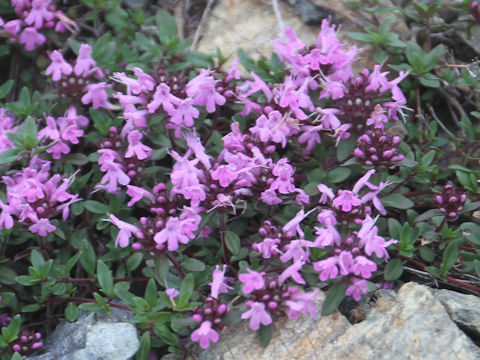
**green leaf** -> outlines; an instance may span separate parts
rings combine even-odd
[[[0,283],[8,285],[12,285],[16,283],[16,279],[17,275],[15,271],[8,266],[4,264],[0,264]]]
[[[28,149],[34,147],[36,143],[36,139],[38,134],[38,130],[37,125],[34,119],[30,116],[28,116],[25,121],[21,129],[19,130],[22,135],[23,142],[23,146]]]
[[[465,222],[460,225],[460,230],[462,230],[463,234],[467,239],[469,241],[476,245],[480,245],[480,225],[477,224],[472,222]]]
[[[422,259],[428,262],[432,262],[434,260],[435,256],[435,252],[431,249],[423,246],[419,248],[419,254]]]
[[[0,86],[0,99],[2,99],[6,97],[10,92],[13,87],[14,81],[15,80],[11,79],[7,81]]]
[[[180,293],[182,294],[186,293],[188,294],[187,299],[190,297],[193,292],[195,281],[193,274],[194,273],[188,273],[182,281],[181,285],[180,286]]]
[[[402,209],[404,210],[413,207],[414,203],[410,200],[404,196],[399,194],[392,194],[384,197],[380,199],[382,203],[385,207],[389,207],[393,208]]]
[[[73,322],[77,320],[79,312],[79,309],[77,305],[72,302],[69,302],[65,309],[65,315],[66,319],[70,322]]]
[[[17,337],[20,331],[21,325],[23,321],[20,315],[16,314],[14,317],[9,323],[7,327],[3,327],[2,330],[2,335],[4,339],[5,340],[9,343],[15,340]],[[4,331],[4,330],[8,330],[9,336],[5,336]]]
[[[401,260],[397,258],[394,258],[389,261],[385,267],[384,278],[387,281],[394,281],[400,278],[403,273],[403,265]]]
[[[16,282],[24,286],[32,286],[38,283],[39,281],[39,280],[34,278],[34,277],[27,275],[20,275],[15,278]]]
[[[322,315],[328,315],[335,311],[340,303],[344,299],[346,295],[346,291],[350,284],[349,282],[341,282],[335,284],[329,289],[325,300],[322,306]]]
[[[212,57],[206,54],[200,52],[194,51],[189,51],[182,55],[185,60],[189,62],[192,66],[200,68],[205,68],[209,67],[214,66],[214,62]]]
[[[152,308],[157,304],[158,298],[158,293],[155,281],[154,279],[150,279],[147,284],[145,291],[145,297],[144,295],[145,300]]]
[[[427,211],[415,218],[414,222],[422,222],[426,220],[428,220],[435,216],[441,216],[444,214],[438,209],[431,209]]]
[[[82,252],[80,249],[73,257],[69,258],[66,264],[65,265],[65,276],[68,277],[69,277],[70,272],[73,267],[74,266],[76,265],[82,254]]]
[[[194,272],[199,272],[205,270],[205,264],[201,261],[197,259],[191,258],[186,258],[183,262],[182,260],[181,266],[185,268],[186,270]]]
[[[151,348],[150,341],[150,333],[151,332],[147,331],[141,336],[140,343],[140,348],[137,353],[135,359],[136,360],[148,360],[150,353],[150,346]]]
[[[337,159],[340,163],[341,162],[345,161],[349,156],[351,156],[354,150],[357,145],[356,139],[352,138],[354,137],[350,137],[348,138],[340,141],[337,147],[336,152]]]
[[[22,152],[23,150],[15,148],[13,148],[5,151],[0,154],[0,165],[9,164],[15,161],[19,156]]]
[[[370,43],[374,41],[373,40],[371,36],[372,35],[368,33],[354,32],[347,32],[347,36],[354,40]]]
[[[103,310],[103,307],[96,303],[92,303],[88,302],[89,303],[83,303],[79,305],[79,309],[91,312],[97,312]]]
[[[39,310],[40,309],[40,305],[38,304],[27,304],[22,306],[21,309],[22,312],[34,312]]]
[[[264,348],[268,346],[271,340],[272,334],[272,324],[265,326],[261,324],[259,330],[257,330],[256,335],[260,345]]]
[[[458,243],[454,242],[451,242],[444,251],[443,254],[442,259],[442,263],[440,269],[441,274],[444,276],[446,275],[448,271],[452,268],[456,261],[457,260],[459,251],[458,250]]]
[[[118,30],[121,30],[127,27],[128,27],[129,23],[128,13],[124,10],[121,8],[116,8],[111,10],[106,13],[105,18],[106,22],[112,27]]]
[[[338,183],[342,182],[347,179],[350,175],[351,174],[351,170],[349,168],[345,167],[338,167],[328,172],[326,180],[329,183]]]
[[[130,272],[131,272],[138,268],[138,267],[141,263],[143,259],[143,254],[140,252],[136,252],[128,258],[126,265],[127,271]]]
[[[84,239],[82,242],[81,252],[80,259],[80,263],[85,270],[90,274],[93,275],[95,271],[96,255],[94,250],[92,246],[89,242],[88,240]]]
[[[478,278],[479,276],[480,278],[480,260],[474,260],[473,262],[475,271]]]
[[[36,249],[34,249],[31,251],[30,260],[32,264],[35,268],[39,268],[41,266],[46,262],[40,252]]]
[[[240,252],[241,248],[241,241],[238,235],[235,233],[231,231],[225,231],[225,233],[224,233],[226,245],[228,249],[233,255],[237,255]]]
[[[113,296],[113,285],[114,285],[112,273],[111,271],[108,267],[103,261],[99,260],[97,262],[97,275],[98,281],[102,291],[108,296]]]
[[[109,206],[100,202],[92,200],[85,200],[84,205],[85,209],[93,213],[101,214],[105,214],[109,212]]]
[[[158,32],[158,36],[161,43],[168,49],[172,43],[178,41],[177,28],[177,24],[174,17],[167,11],[162,9],[163,10],[158,11],[155,18]]]
[[[90,118],[93,120],[94,126],[102,135],[108,135],[109,130],[112,124],[112,120],[108,113],[104,111],[103,110],[90,108],[89,110]]]

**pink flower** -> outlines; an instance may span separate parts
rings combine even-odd
[[[228,277],[224,277],[226,265],[223,265],[223,269],[221,271],[219,265],[217,265],[212,275],[212,280],[209,284],[211,287],[211,294],[210,296],[217,299],[220,292],[221,293],[227,293],[229,289],[233,288],[226,283],[231,282],[235,279]]]
[[[78,77],[80,75],[85,76],[89,73],[91,67],[96,67],[96,62],[91,56],[92,49],[90,45],[86,44],[82,44],[79,49],[79,53],[75,63],[74,72]]]
[[[348,287],[346,291],[346,295],[349,296],[351,295],[356,301],[360,301],[363,294],[364,294],[368,292],[368,285],[365,280],[362,279],[362,280],[355,278],[352,279],[353,284]]]
[[[128,158],[132,157],[135,155],[138,160],[144,160],[152,156],[152,149],[145,145],[140,142],[143,136],[138,130],[134,130],[129,133],[127,137],[129,144],[125,157]]]
[[[173,251],[177,250],[179,246],[179,242],[185,244],[187,244],[190,240],[184,232],[183,229],[182,222],[179,218],[173,217],[169,217],[166,224],[165,228],[159,232],[154,235],[154,241],[158,244],[168,243],[168,250]]]
[[[253,290],[257,290],[262,289],[265,285],[265,272],[258,273],[258,272],[251,270],[248,268],[246,269],[248,273],[243,273],[238,276],[239,280],[245,284],[242,290],[244,294],[248,294],[252,292]]]
[[[305,314],[308,312],[313,319],[317,314],[315,308],[316,304],[314,300],[319,290],[314,290],[313,292],[307,293],[296,293],[291,295],[289,300],[284,303],[289,307],[289,311],[288,316],[292,319],[297,319],[300,312],[301,313]]]
[[[87,93],[81,97],[81,102],[85,105],[92,103],[93,109],[104,108],[108,108],[112,106],[108,101],[108,94],[105,88],[111,87],[111,85],[108,85],[104,82],[94,84],[90,84],[86,86]]]
[[[182,126],[189,127],[193,126],[194,122],[193,118],[198,118],[199,114],[199,110],[192,105],[192,98],[187,98],[180,101],[177,107],[173,112],[169,120],[171,124],[167,124],[167,128],[171,128],[180,129]],[[181,136],[180,131],[176,131],[174,135],[178,138]]]
[[[200,74],[191,80],[189,82],[186,86],[186,92],[189,97],[193,98],[193,104],[198,105],[205,106],[207,111],[207,112],[211,113],[215,111],[215,105],[224,105],[227,99],[217,91],[215,85],[216,82],[213,76],[209,76],[209,70],[201,69]]]
[[[330,278],[333,279],[338,275],[337,258],[335,257],[330,257],[328,258],[320,261],[314,262],[313,266],[315,270],[321,272],[319,276],[320,281],[325,281]]]
[[[121,248],[128,246],[130,237],[134,234],[141,233],[139,228],[133,225],[120,220],[113,214],[109,214],[110,221],[121,230],[118,232],[115,243],[116,248],[119,244]]]
[[[255,331],[259,329],[261,324],[265,326],[272,323],[272,319],[269,313],[265,309],[265,304],[260,302],[255,302],[250,300],[245,303],[251,309],[242,314],[241,319],[250,319],[249,326],[251,329]]]
[[[304,262],[301,260],[297,260],[280,274],[279,279],[279,283],[282,284],[290,277],[296,282],[300,284],[306,284],[306,282],[298,271],[302,269]]]
[[[32,5],[32,9],[28,15],[25,19],[25,23],[29,25],[33,24],[34,28],[39,29],[43,27],[45,21],[49,21],[53,19],[54,14],[47,9],[50,4],[50,0],[33,0]]]
[[[178,105],[182,100],[175,96],[170,93],[170,87],[164,83],[159,84],[156,89],[156,90],[153,96],[153,100],[147,105],[147,108],[150,113],[154,113],[161,105],[165,111],[171,116],[175,114],[175,109],[174,105]]]
[[[1,210],[0,217],[0,229],[9,229],[13,227],[14,223],[12,216],[10,215],[10,211],[9,206],[5,204],[0,200],[0,206]]]
[[[358,276],[359,275],[366,279],[370,278],[372,276],[372,272],[374,272],[378,269],[376,263],[363,256],[360,255],[355,257],[355,263],[352,268],[354,274]]]
[[[126,204],[129,206],[133,206],[133,205],[144,197],[145,197],[153,203],[155,199],[151,192],[148,191],[140,187],[135,186],[131,185],[127,185],[127,193],[131,198],[131,200]]]
[[[276,190],[282,194],[287,194],[295,191],[295,187],[293,183],[294,181],[293,177],[294,170],[292,166],[288,162],[288,158],[281,158],[277,163],[273,169],[272,174],[278,177],[273,181],[270,187],[271,190]]]
[[[210,346],[210,341],[214,342],[218,342],[219,336],[217,332],[211,328],[211,321],[204,321],[199,328],[192,332],[191,337],[192,341],[199,342],[201,348],[205,349]]]
[[[277,246],[281,241],[280,239],[276,238],[274,239],[270,238],[266,238],[261,242],[252,244],[252,248],[262,254],[263,259],[270,259],[272,255],[280,254],[281,253]]]
[[[338,208],[340,208],[344,212],[350,212],[354,206],[355,207],[361,205],[361,201],[356,195],[354,192],[347,190],[338,190],[338,195],[333,201],[333,205]]]
[[[45,218],[42,218],[37,220],[37,222],[32,225],[28,228],[32,233],[37,233],[41,236],[45,236],[49,233],[55,231],[56,227],[50,223],[49,219]]]
[[[213,180],[218,180],[220,184],[220,186],[224,187],[228,187],[232,181],[233,181],[238,178],[238,174],[232,171],[229,166],[225,165],[220,165],[220,166],[215,169],[215,170],[211,172],[211,176]]]
[[[173,299],[177,297],[180,293],[177,289],[173,288],[167,288],[165,291],[165,293],[169,298],[172,302],[173,304]]]
[[[7,22],[3,25],[3,30],[13,36],[17,36],[17,35],[21,28],[22,24],[22,20],[16,19],[15,20],[11,20]]]
[[[20,44],[24,44],[26,51],[30,51],[34,50],[35,46],[38,45],[45,43],[46,39],[44,35],[40,33],[38,33],[36,29],[32,27],[28,27],[24,29],[24,31],[20,34],[19,39],[18,38]]]

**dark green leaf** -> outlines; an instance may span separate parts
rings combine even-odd
[[[84,239],[82,242],[81,252],[82,251],[80,258],[80,263],[85,270],[91,275],[95,273],[96,256],[95,252],[92,246],[88,241],[89,240]]]
[[[126,265],[127,271],[131,272],[138,268],[143,259],[143,254],[140,252],[136,252],[128,258]]]
[[[103,261],[99,260],[98,259],[97,266],[97,276],[99,284],[103,292],[108,296],[113,296],[113,278],[111,270],[108,267]]]
[[[103,310],[103,307],[96,303],[83,303],[79,305],[79,309],[91,312],[97,312]]]
[[[135,359],[136,360],[148,360],[150,353],[150,333],[151,332],[147,331],[141,336],[140,343],[140,348],[137,353]]]
[[[400,209],[408,209],[412,207],[413,207],[414,203],[410,200],[402,195],[398,194],[391,194],[391,195],[384,196],[386,197],[380,199],[382,203],[385,207],[388,207]]]
[[[15,284],[17,275],[15,271],[8,266],[4,264],[0,264],[0,283],[6,284],[7,285],[11,285]]]
[[[329,183],[339,183],[345,180],[350,176],[351,172],[350,168],[344,167],[338,167],[328,172],[326,181]]]
[[[36,249],[34,249],[31,251],[30,260],[32,264],[35,268],[38,268],[46,262],[40,252]]]
[[[401,260],[397,258],[394,258],[389,261],[385,267],[384,278],[387,281],[394,281],[400,278],[403,273],[403,265]]]
[[[158,298],[158,293],[155,281],[154,279],[150,279],[147,284],[145,291],[145,300],[152,308],[157,304]]]
[[[426,220],[428,220],[435,216],[441,216],[444,214],[438,209],[431,209],[427,211],[418,216],[414,221],[417,222],[422,222]]]
[[[6,97],[10,92],[13,87],[14,81],[15,80],[11,79],[7,81],[0,86],[0,99],[2,99]]]
[[[189,271],[196,272],[205,270],[205,264],[201,261],[197,259],[191,258],[186,258],[181,264],[185,269]]]
[[[26,275],[20,275],[15,278],[16,282],[24,286],[32,286],[38,283],[39,281],[39,280],[34,278],[34,277]]]
[[[70,322],[72,322],[76,321],[78,317],[79,309],[77,305],[71,302],[69,302],[65,309],[65,315],[66,319]]]
[[[109,206],[100,202],[92,200],[85,200],[84,205],[85,209],[93,213],[101,214],[105,214],[109,212]]]
[[[443,254],[442,259],[442,263],[440,269],[441,274],[444,276],[446,275],[448,271],[452,268],[456,261],[458,257],[458,243],[454,242],[451,242],[444,251]]]
[[[0,165],[9,164],[15,161],[19,156],[23,150],[13,148],[5,151],[0,154]]]
[[[241,242],[239,236],[235,233],[231,231],[227,231],[224,233],[226,245],[229,250],[233,255],[237,255],[240,251],[241,247]]]
[[[163,10],[158,11],[155,18],[159,37],[160,41],[165,47],[169,47],[171,43],[175,42],[178,38],[177,31],[177,23],[172,15],[165,10],[161,9]]]
[[[430,262],[434,260],[435,256],[435,252],[431,249],[427,247],[420,247],[419,250],[419,254],[424,261]]]
[[[322,315],[328,315],[335,311],[339,305],[346,295],[347,288],[351,285],[350,282],[341,282],[335,284],[329,289],[325,300],[322,306]]]
[[[261,324],[259,330],[257,330],[256,334],[260,345],[264,348],[268,346],[271,340],[272,334],[272,328],[271,324],[266,326]]]

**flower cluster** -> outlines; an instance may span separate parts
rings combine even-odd
[[[43,344],[42,334],[39,332],[35,332],[26,328],[27,327],[22,327],[19,334],[17,338],[14,342],[10,344],[13,350],[20,353],[22,355],[27,355],[43,347],[44,343]]]
[[[459,211],[461,211],[467,199],[467,195],[463,193],[460,189],[455,189],[450,183],[444,186],[443,190],[440,194],[435,196],[434,200],[434,204],[444,213],[446,217],[450,220],[457,219]]]
[[[2,179],[6,186],[6,203],[0,200],[0,229],[9,229],[13,227],[14,223],[14,215],[18,222],[27,226],[30,231],[41,236],[46,236],[57,228],[51,221],[55,217],[61,213],[64,221],[69,217],[71,204],[79,200],[78,194],[69,194],[67,190],[73,180],[70,178],[62,178],[61,174],[49,175],[51,163],[35,157],[30,162],[29,166],[12,176],[3,176]]]
[[[74,21],[69,18],[59,10],[57,10],[51,0],[11,0],[11,5],[13,6],[18,18],[6,22],[0,18],[0,29],[10,37],[10,41],[23,44],[27,51],[32,51],[38,46],[46,43],[46,37],[40,30],[54,29],[55,32],[63,32],[67,29],[72,30],[77,27]]]
[[[311,317],[316,317],[315,303],[314,299],[318,292],[317,289],[309,293],[301,293],[297,287],[288,287],[285,282],[285,277],[281,275],[279,277],[267,278],[265,272],[258,272],[247,268],[247,273],[239,274],[239,279],[244,285],[242,291],[246,294],[250,294],[251,298],[245,303],[250,309],[242,314],[242,319],[249,319],[249,325],[252,330],[258,330],[261,324],[265,326],[272,323],[272,316],[277,316],[288,312],[288,316],[293,319],[296,319],[300,313],[304,314],[309,313]]]
[[[382,237],[378,235],[378,229],[375,225],[376,220],[367,215],[362,222],[361,227],[358,231],[351,232],[348,236],[341,236],[334,226],[324,227],[316,227],[317,234],[318,236],[315,241],[320,248],[329,248],[329,256],[325,259],[318,261],[313,264],[315,270],[320,272],[319,278],[322,282],[328,279],[335,279],[340,274],[351,281],[351,285],[347,289],[346,294],[351,296],[358,301],[361,299],[362,295],[368,292],[368,286],[365,280],[371,278],[373,273],[377,270],[377,264],[372,259],[373,254],[379,259],[388,260],[389,256],[386,249],[389,245],[397,243],[397,240],[392,239],[386,242]]]
[[[9,114],[6,109],[0,107],[0,154],[9,149],[15,148],[13,143],[8,136],[8,134],[15,134],[19,126],[14,126],[15,118],[14,114]]]
[[[369,129],[357,139],[357,143],[358,147],[354,150],[354,155],[364,163],[369,166],[377,166],[393,167],[398,162],[404,159],[403,154],[397,154],[399,145],[401,141],[401,138],[385,131],[382,128],[376,127],[373,129]]]

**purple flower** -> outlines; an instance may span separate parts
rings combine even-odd
[[[145,145],[140,142],[143,136],[138,130],[134,130],[129,133],[127,137],[129,145],[125,154],[125,158],[130,158],[134,156],[140,160],[144,160],[149,158],[152,154],[152,149]]]
[[[374,272],[378,269],[376,263],[363,256],[360,255],[355,257],[355,263],[352,268],[354,274],[358,276],[359,275],[366,279],[370,278],[372,276],[372,272]]]
[[[109,214],[109,218],[112,223],[120,229],[120,230],[116,237],[115,246],[125,247],[128,246],[130,237],[134,234],[139,234],[141,233],[139,228],[133,225],[120,220],[114,214]]]
[[[103,108],[109,108],[113,105],[108,102],[108,93],[105,89],[112,86],[103,82],[98,83],[90,84],[86,86],[87,93],[81,97],[81,101],[84,105],[91,104],[94,109]]]
[[[348,287],[346,291],[346,295],[348,296],[352,296],[356,301],[360,301],[363,294],[367,293],[368,291],[368,285],[365,280],[361,279],[353,278],[352,280],[353,284]]]
[[[212,275],[212,280],[209,284],[211,288],[211,292],[210,296],[216,299],[218,298],[219,293],[227,293],[229,289],[233,288],[226,283],[231,282],[235,279],[228,277],[224,277],[226,264],[225,266],[224,264],[222,270],[220,270],[220,266],[216,264],[216,267]]]
[[[277,238],[271,239],[273,238],[266,238],[261,242],[252,244],[252,248],[262,254],[263,259],[267,259],[271,258],[272,254],[275,255],[280,253],[280,251],[277,246],[281,241],[281,240]]]
[[[32,0],[32,6],[31,11],[25,19],[25,23],[29,25],[33,25],[35,29],[39,29],[43,27],[45,21],[49,21],[53,19],[54,14],[47,9],[50,4],[50,0]]]
[[[217,92],[215,84],[216,82],[213,76],[210,76],[209,71],[205,69],[201,69],[200,73],[194,78],[187,83],[186,88],[186,92],[189,97],[193,98],[193,104],[196,105],[205,106],[207,111],[207,112],[211,113],[215,111],[217,105],[224,105],[226,101],[226,98],[218,92]]]
[[[253,290],[257,290],[262,289],[265,285],[265,272],[263,272],[259,273],[248,268],[246,269],[248,273],[243,273],[238,276],[239,280],[245,284],[242,290],[244,294],[248,294],[252,292]]]
[[[306,284],[305,280],[303,278],[298,271],[303,267],[304,262],[301,260],[297,260],[280,274],[279,279],[279,283],[282,284],[290,277],[296,282],[300,284]]]
[[[64,60],[62,53],[58,50],[54,50],[49,56],[52,62],[46,70],[45,73],[48,75],[52,74],[52,80],[57,81],[61,79],[62,74],[68,75],[72,73],[72,66]]]
[[[129,206],[133,206],[136,202],[140,201],[143,197],[146,197],[150,202],[154,202],[155,199],[151,192],[148,191],[140,187],[135,186],[131,185],[127,185],[127,193],[131,198],[131,200],[126,204]]]
[[[179,105],[182,100],[175,96],[170,93],[170,87],[162,82],[161,84],[157,86],[156,90],[153,96],[153,100],[147,105],[147,108],[150,113],[154,113],[161,105],[165,111],[171,116],[175,114],[175,109],[174,105]]]
[[[348,251],[342,251],[337,257],[337,263],[340,269],[341,276],[342,275],[347,275],[351,272],[354,262],[352,254]]]
[[[245,303],[251,309],[242,314],[241,319],[250,319],[249,326],[251,329],[255,331],[259,329],[261,324],[265,326],[272,323],[272,319],[269,313],[265,309],[265,304],[260,302],[255,302],[250,300]]]
[[[347,212],[351,211],[353,207],[354,207],[358,206],[362,204],[361,200],[358,198],[354,192],[347,190],[338,190],[338,194],[337,196],[333,201],[333,205],[338,208],[341,208],[342,211]]]
[[[232,171],[229,166],[225,165],[220,165],[220,166],[215,169],[215,170],[211,172],[211,175],[212,179],[219,181],[220,185],[223,187],[228,187],[231,182],[235,180],[238,176],[238,174]]]
[[[210,341],[214,342],[218,342],[219,336],[217,332],[211,328],[211,321],[204,321],[199,328],[192,332],[191,337],[192,341],[199,342],[201,348],[205,349],[210,346]]]
[[[42,219],[39,219],[32,225],[28,228],[32,233],[37,233],[41,236],[45,236],[49,233],[55,231],[56,227],[50,223],[49,219],[44,218],[40,218]]]
[[[321,281],[325,281],[329,278],[334,279],[338,274],[339,273],[337,265],[337,258],[333,256],[323,260],[318,261],[313,264],[313,266],[315,270],[320,272],[319,278]]]
[[[154,241],[158,244],[168,243],[168,250],[173,251],[177,250],[179,246],[179,242],[185,244],[187,244],[190,240],[183,230],[183,222],[179,218],[175,217],[169,217],[166,224],[165,228],[159,232],[154,235]]]
[[[300,312],[301,313],[305,314],[308,312],[313,319],[317,314],[315,308],[316,304],[314,300],[319,290],[314,290],[313,292],[307,293],[295,293],[290,296],[289,300],[285,301],[285,304],[289,307],[289,311],[288,316],[292,319],[297,319]]]
[[[273,181],[270,187],[271,190],[276,190],[282,194],[286,194],[291,193],[295,191],[295,185],[293,184],[294,180],[292,176],[293,176],[294,170],[292,166],[288,162],[288,158],[283,158],[278,161],[273,169],[272,174],[278,177]]]
[[[32,27],[28,27],[24,29],[24,30],[20,35],[18,40],[20,44],[24,44],[26,51],[30,51],[34,50],[35,46],[43,44],[46,40],[46,38],[43,34],[39,33],[38,33],[36,29]]]
[[[90,68],[96,66],[96,62],[91,56],[92,49],[90,45],[86,44],[82,44],[79,49],[79,53],[74,67],[74,73],[78,76],[80,75],[85,76],[89,74]]]

